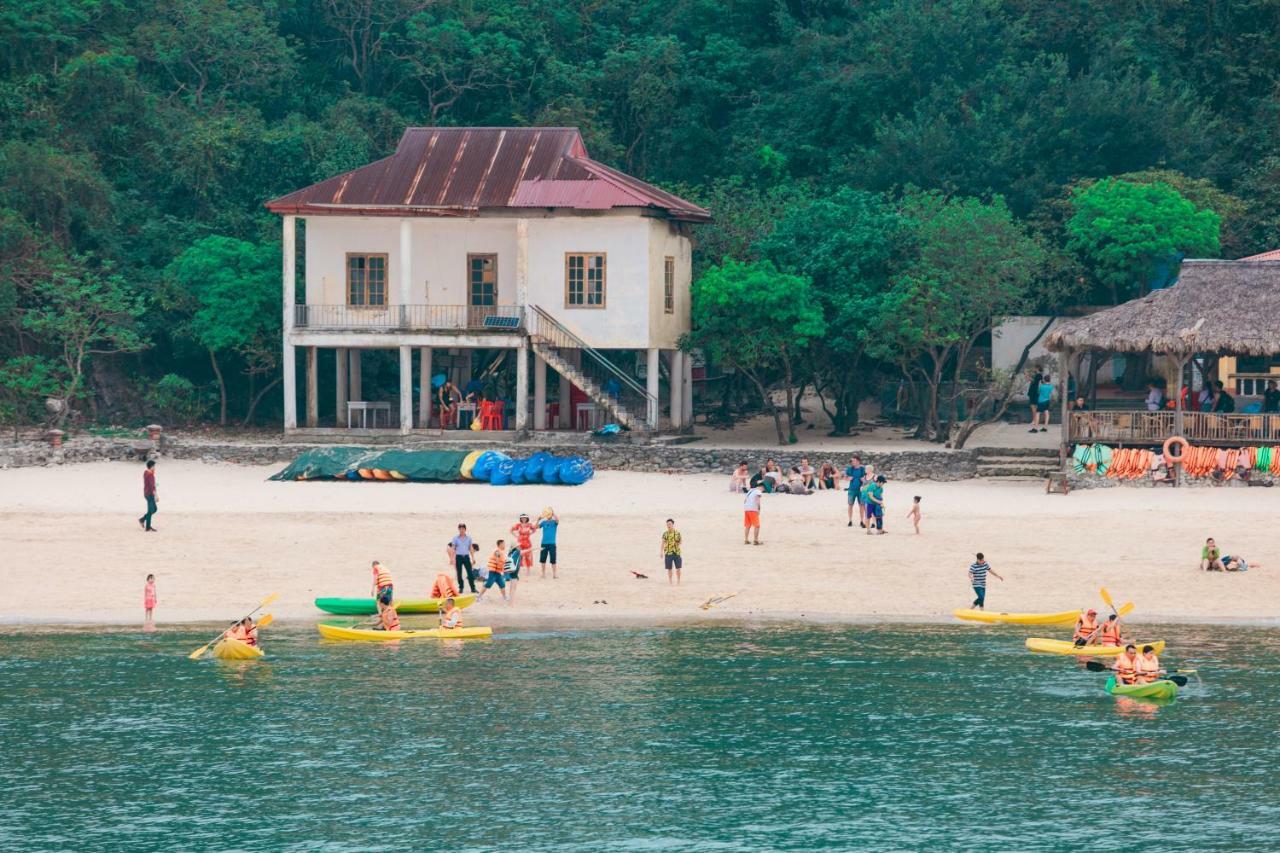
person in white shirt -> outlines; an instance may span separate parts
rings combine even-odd
[[[748,491],[744,500],[744,545],[749,544],[760,545],[760,515],[762,499],[764,492],[760,486],[755,486]],[[753,530],[754,532],[754,541],[749,541]]]

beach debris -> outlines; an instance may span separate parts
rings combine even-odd
[[[630,573],[637,579],[648,579],[648,576],[642,573],[638,572],[634,570],[630,570]]]
[[[700,605],[700,609],[704,610],[708,610],[712,607],[723,602],[735,598],[737,593],[728,595],[709,598],[707,601]]]

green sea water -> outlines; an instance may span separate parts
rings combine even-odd
[[[184,655],[207,638],[196,631],[0,634],[0,850],[577,850],[584,851],[1277,849],[1280,826],[1280,632],[1262,629],[1169,628],[1166,663],[1201,671],[1173,704],[1157,705],[1104,695],[1102,678],[1067,659],[1027,654],[1018,630],[971,627],[733,627],[507,633],[488,641],[389,645],[321,642],[308,624],[265,631],[269,659],[255,663],[191,662]]]

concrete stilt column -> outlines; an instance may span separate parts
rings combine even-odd
[[[647,352],[647,385],[646,389],[650,398],[646,415],[646,420],[650,429],[658,429],[659,418],[660,360],[660,348],[649,348]]]
[[[284,430],[297,429],[296,354],[290,341],[294,320],[296,293],[296,216],[286,214],[283,218],[282,255],[282,304],[283,336],[282,369],[284,408]]]
[[[361,350],[352,348],[349,352],[349,397],[351,401],[359,402],[363,400],[362,387]]]
[[[683,425],[683,410],[684,394],[683,390],[684,378],[684,369],[683,365],[685,354],[678,349],[670,352],[670,394],[669,411],[671,424],[673,429],[680,429]]]
[[[413,424],[412,357],[412,346],[399,346],[399,355],[400,433],[405,436],[412,430]]]
[[[522,341],[516,351],[517,361],[516,393],[515,408],[515,430],[528,430],[529,369],[528,360],[528,348],[526,343]]]
[[[571,392],[572,384],[568,378],[562,374],[558,374],[559,380],[558,419],[560,428],[565,429],[573,427],[572,419]]]
[[[683,360],[683,373],[684,377],[683,386],[683,404],[682,408],[684,419],[683,426],[691,426],[693,422],[693,391],[692,368],[692,359],[689,354],[685,352]]]
[[[347,420],[348,382],[348,364],[349,360],[347,348],[335,348],[335,427],[345,427]]]
[[[533,421],[535,430],[547,430],[546,408],[547,410],[546,394],[547,364],[541,357],[534,353],[534,404]]]
[[[420,365],[419,370],[419,392],[418,419],[420,428],[428,428],[430,421],[432,394],[432,347],[420,347],[419,352]]]
[[[318,427],[318,348],[314,346],[306,347],[306,425],[311,428]]]

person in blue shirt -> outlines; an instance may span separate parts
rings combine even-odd
[[[540,562],[541,577],[545,578],[548,559],[550,561],[553,579],[557,579],[557,533],[559,520],[552,508],[548,507],[543,510],[537,526],[542,532],[539,562]]]
[[[855,455],[850,460],[849,464],[845,469],[844,474],[847,480],[848,526],[853,527],[852,521],[855,505],[859,505],[859,520],[860,526],[865,527],[860,502],[860,495],[862,483],[865,476],[866,470],[859,457]]]

